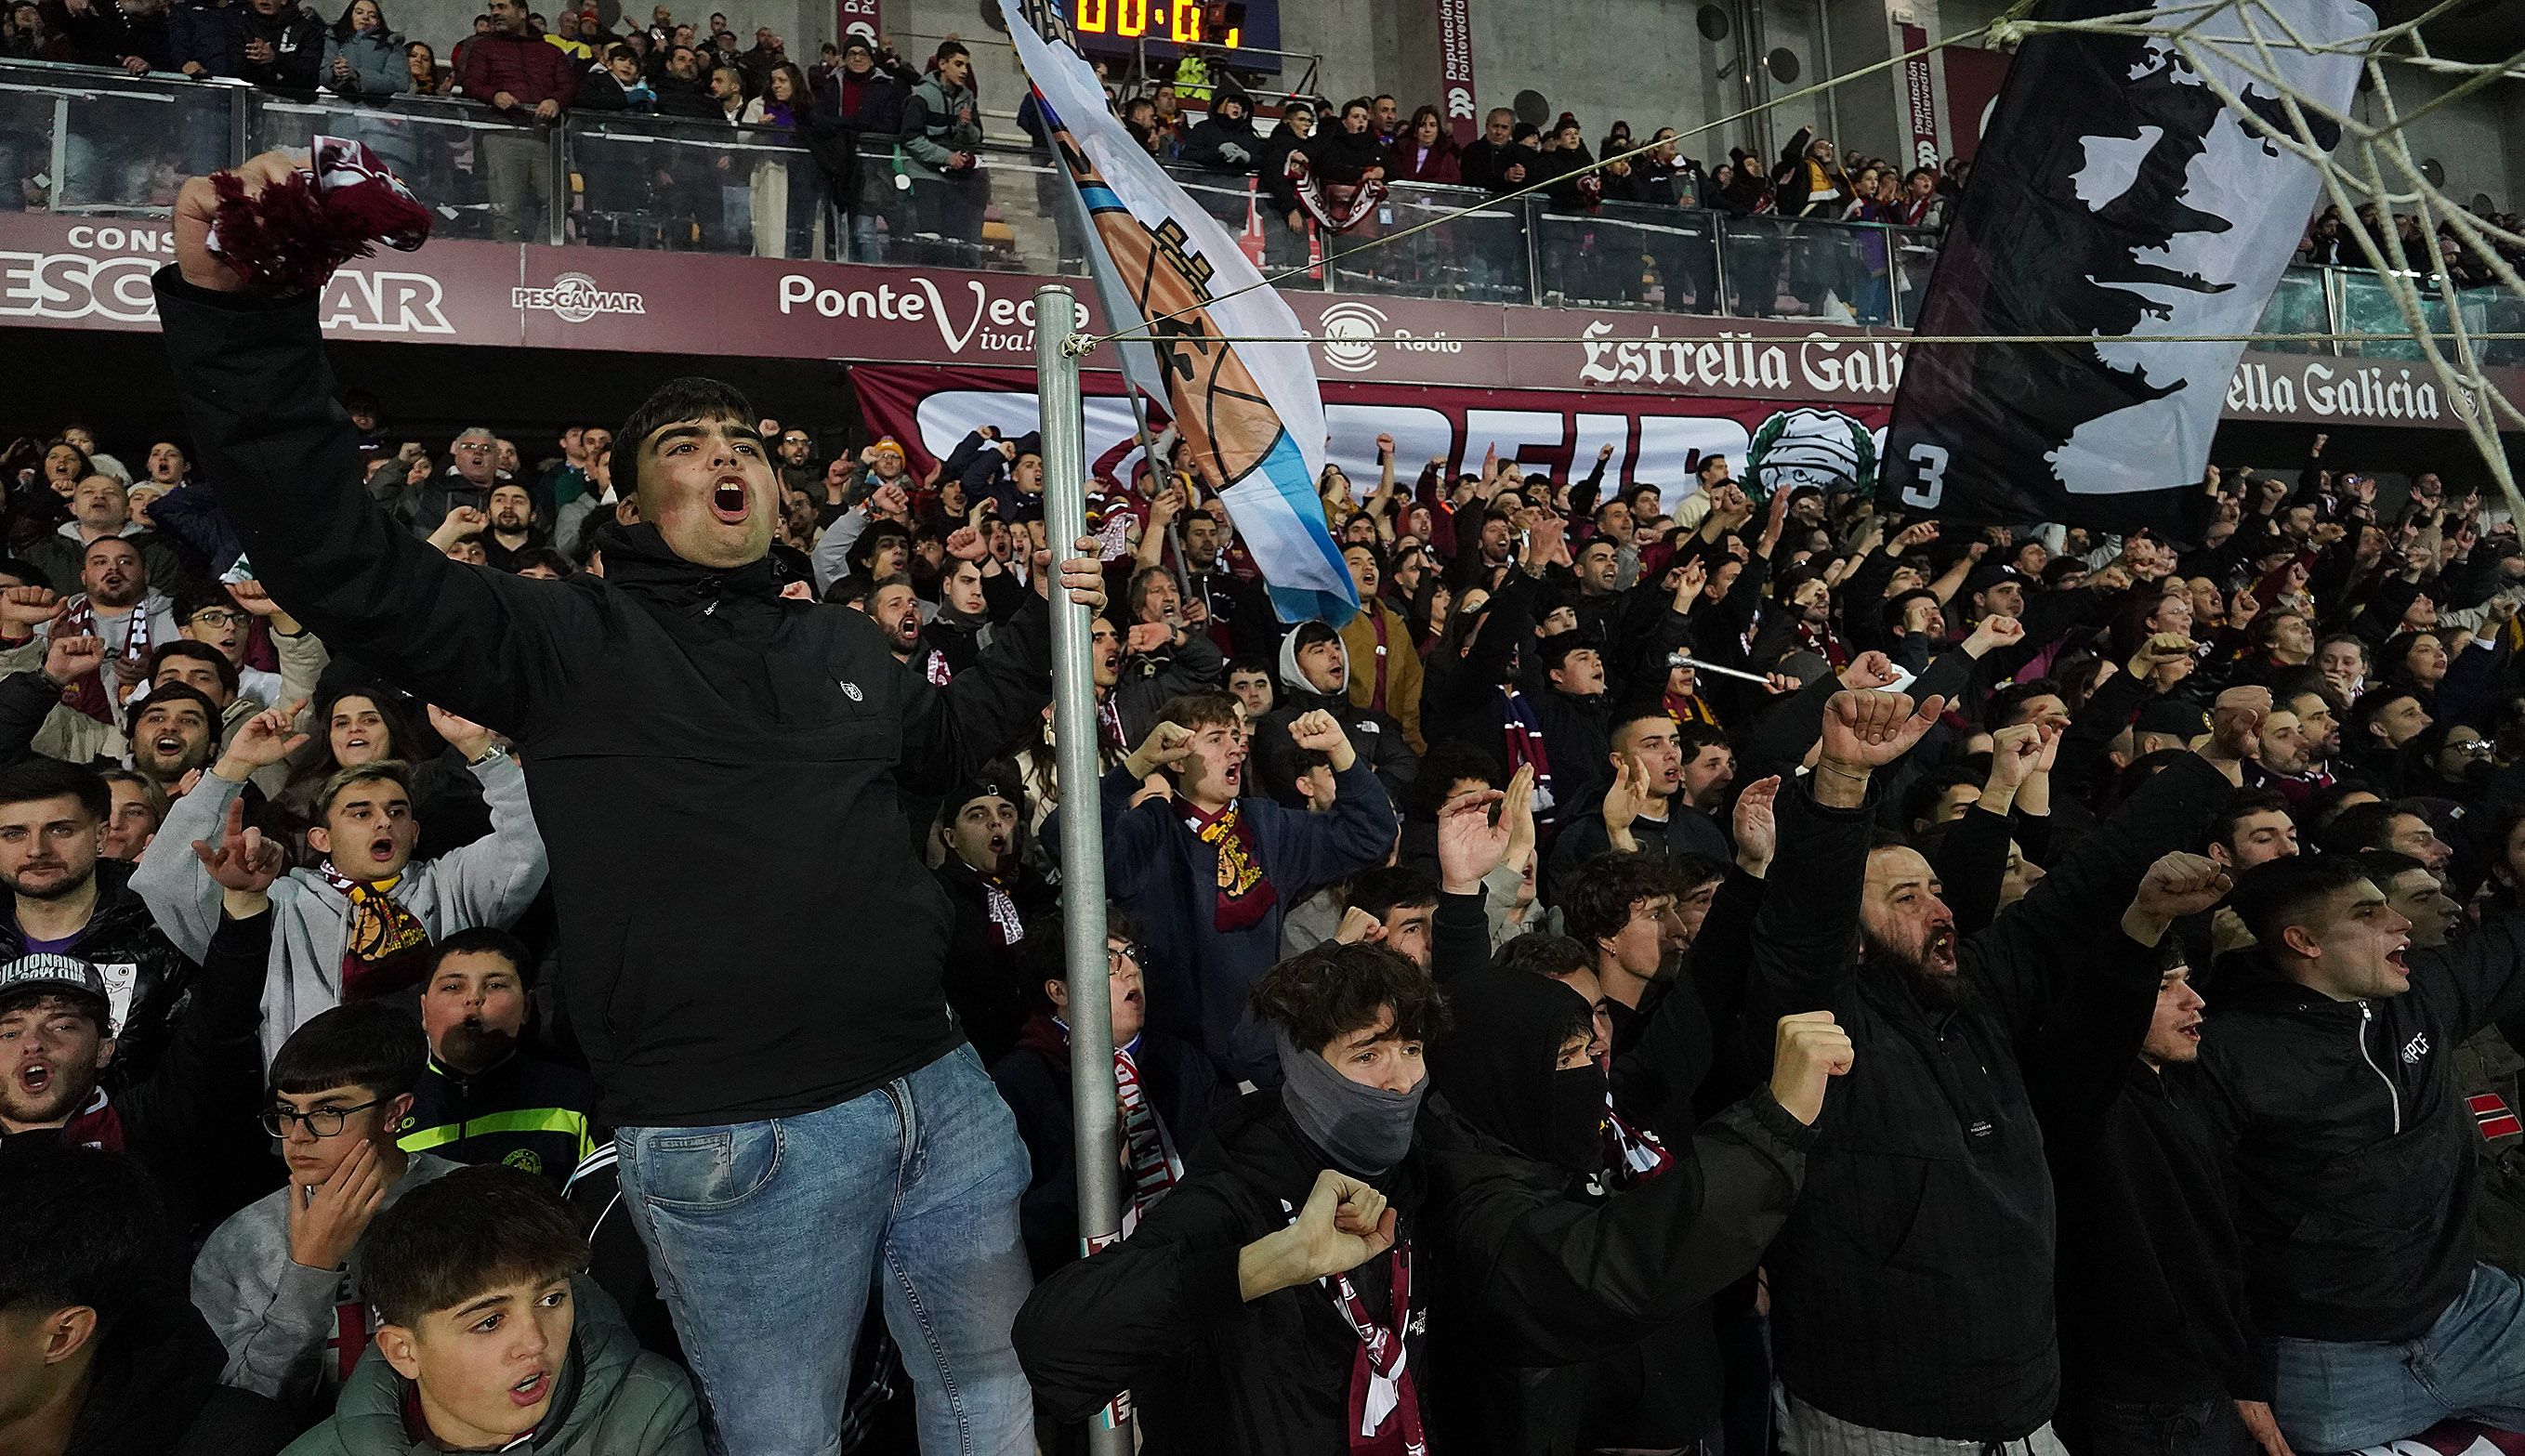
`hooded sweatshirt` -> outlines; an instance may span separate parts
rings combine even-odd
[[[205,1244],[191,1272],[191,1296],[227,1352],[222,1383],[280,1400],[304,1416],[322,1413],[370,1343],[375,1327],[361,1282],[361,1248],[356,1244],[340,1269],[319,1270],[300,1265],[291,1259],[287,1203],[299,1191],[293,1183],[273,1191],[225,1220]],[[402,1177],[386,1189],[380,1208],[389,1207],[411,1189],[463,1166],[425,1152],[412,1156]]]
[[[1342,725],[1362,762],[1375,771],[1390,799],[1399,801],[1416,776],[1418,761],[1401,722],[1389,713],[1359,706],[1348,697],[1352,675],[1348,644],[1336,635],[1331,639],[1342,645],[1344,665],[1343,687],[1331,694],[1318,693],[1301,669],[1297,655],[1303,641],[1331,631],[1319,623],[1309,623],[1283,637],[1279,655],[1279,703],[1255,727],[1253,757],[1260,787],[1284,805],[1303,808],[1306,801],[1296,788],[1298,748],[1290,734],[1290,725],[1307,712],[1320,710],[1331,713]]]
[[[523,913],[546,880],[546,857],[527,799],[522,768],[503,754],[474,768],[491,809],[493,834],[430,861],[408,864],[387,894],[417,917],[431,943],[454,931],[480,926],[506,927]],[[295,867],[270,890],[276,921],[265,993],[263,1038],[266,1065],[299,1025],[343,1001],[343,967],[351,905],[319,870]],[[131,881],[172,942],[198,960],[218,924],[223,892],[189,848],[195,840],[214,840],[228,807],[246,787],[206,772],[196,790],[175,801]]]
[[[688,1376],[662,1356],[641,1350],[613,1301],[589,1279],[572,1280],[573,1326],[569,1345],[546,1417],[522,1443],[505,1448],[541,1456],[703,1456],[699,1410]],[[407,1418],[408,1383],[372,1349],[352,1373],[333,1417],[290,1445],[284,1456],[428,1456],[442,1449]]]

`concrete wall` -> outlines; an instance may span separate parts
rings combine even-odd
[[[2445,169],[2444,192],[2458,206],[2467,206],[2475,193],[2487,193],[2500,210],[2517,209],[2525,190],[2525,126],[2517,115],[2525,109],[2525,84],[2506,80],[2411,121],[2403,131],[2415,160],[2437,159]],[[2454,81],[2395,66],[2387,71],[2397,114],[2408,115],[2446,91]],[[2358,119],[2380,125],[2388,119],[2382,98],[2362,94],[2353,110]]]

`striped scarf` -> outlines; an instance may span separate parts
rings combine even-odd
[[[1186,828],[1215,850],[1216,873],[1213,929],[1226,934],[1252,927],[1277,902],[1277,893],[1259,861],[1259,845],[1252,827],[1241,819],[1238,803],[1232,801],[1215,814],[1207,814],[1178,795],[1172,801]]]
[[[108,642],[105,665],[86,674],[63,691],[64,701],[76,711],[101,722],[113,724],[119,704],[104,684],[104,672],[111,670],[119,676],[128,670],[136,684],[146,662],[154,647],[148,600],[145,596],[128,608],[120,646]],[[96,610],[89,595],[82,592],[70,600],[63,619],[54,631],[58,637],[99,636]]]
[[[324,882],[345,897],[350,904],[340,969],[342,998],[346,1003],[399,992],[420,983],[425,974],[430,938],[421,919],[390,895],[403,876],[371,881],[355,880],[342,874],[328,859],[319,867]]]

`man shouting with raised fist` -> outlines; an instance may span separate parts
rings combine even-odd
[[[1029,601],[977,662],[942,691],[902,666],[865,614],[779,599],[767,555],[781,500],[754,407],[727,384],[696,377],[670,381],[632,410],[618,436],[614,478],[638,519],[606,553],[606,573],[555,585],[452,562],[369,503],[357,442],[321,348],[316,292],[252,286],[210,244],[285,225],[253,210],[267,188],[302,186],[287,156],[272,152],[223,178],[189,181],[176,207],[177,261],[155,280],[173,369],[200,456],[274,602],[399,686],[505,735],[517,745],[548,853],[566,946],[559,997],[596,1073],[604,1120],[618,1129],[623,1203],[644,1242],[730,1456],[786,1456],[830,1448],[870,1279],[883,1252],[886,1310],[916,1384],[922,1446],[933,1451],[1030,1451],[1030,1401],[1006,1335],[1029,1281],[1016,1213],[1028,1167],[1013,1124],[941,994],[950,907],[911,848],[897,792],[940,794],[1038,726],[1049,692],[1049,610]],[[1102,576],[1092,553],[1057,568],[1070,601],[1102,606]],[[1056,574],[1038,558],[1037,593]]]
[[[1778,845],[1756,924],[1745,1035],[1797,1011],[1830,1010],[1864,1053],[1822,1115],[1807,1191],[1766,1259],[1778,1369],[1789,1398],[1785,1445],[1798,1452],[1931,1453],[1965,1442],[2030,1456],[2060,1456],[2049,1424],[2060,1387],[2054,1315],[2054,1190],[2019,1057],[2038,1058],[2053,1085],[2084,1078],[2099,1103],[2113,1093],[2147,1032],[2160,981],[2158,945],[2174,919],[2214,905],[2225,882],[2206,861],[2157,862],[2195,845],[2237,781],[2267,695],[2250,688],[2221,699],[2217,730],[2200,752],[2163,770],[1985,930],[1960,938],[1926,857],[1902,843],[1873,844],[1871,778],[1916,744],[1944,704],[1887,692],[1837,692],[1826,704],[1818,758],[1805,788],[1783,785],[1775,805]],[[1772,1054],[1767,1040],[1744,1049],[1763,1066]]]

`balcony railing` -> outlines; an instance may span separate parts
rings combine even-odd
[[[1060,175],[1036,153],[992,144],[980,154],[977,222],[943,231],[901,183],[890,143],[866,142],[840,189],[793,134],[693,120],[579,110],[556,125],[519,126],[469,101],[406,96],[373,103],[44,63],[5,62],[0,78],[0,209],[130,217],[166,214],[183,180],[272,147],[305,148],[318,132],[366,140],[436,214],[441,236],[853,263],[962,267],[1044,274],[1081,274],[1083,244]],[[1498,202],[1471,188],[1398,184],[1369,220],[1338,237],[1287,225],[1250,178],[1176,167],[1172,172],[1286,289],[1570,308],[1909,327],[1937,257],[1935,231],[1620,203],[1575,214],[1534,197]],[[2405,334],[2393,299],[2367,269],[2292,267],[2263,317],[2263,333]],[[2465,324],[2481,332],[2525,333],[2525,304],[2500,288],[2460,295]],[[2274,347],[2382,359],[2418,358],[2414,342],[2389,338]],[[2525,364],[2525,342],[2494,341],[2484,351],[2491,364]],[[2435,328],[2448,328],[2447,304],[2424,287]]]

